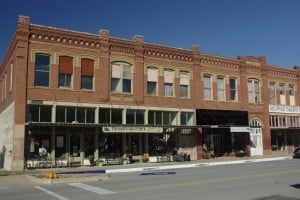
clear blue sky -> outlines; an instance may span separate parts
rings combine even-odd
[[[290,68],[296,65],[300,65],[300,0],[294,0],[83,0],[2,0],[0,10],[0,59],[1,63],[17,25],[18,15],[29,15],[31,23],[97,34],[102,29],[108,29],[111,36],[126,39],[131,39],[136,35],[143,36],[145,42],[181,48],[189,49],[194,45],[200,46],[202,52],[206,53],[235,58],[239,56],[266,56],[269,64]]]

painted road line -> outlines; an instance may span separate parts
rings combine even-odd
[[[85,190],[99,194],[103,195],[106,194],[110,194],[115,193],[115,192],[101,188],[92,186],[86,184],[80,183],[72,183],[68,184],[70,185],[77,188]]]
[[[46,189],[39,186],[35,186],[35,188],[36,188],[54,197],[60,200],[69,200],[69,199],[62,196],[51,191]]]
[[[177,173],[175,172],[147,172],[139,174],[142,176],[157,175],[174,175]]]

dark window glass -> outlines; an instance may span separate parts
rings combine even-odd
[[[126,124],[135,124],[135,110],[129,110],[129,108],[126,112]]]
[[[86,111],[86,123],[95,123],[95,109],[93,108],[87,108]]]
[[[65,107],[57,106],[56,109],[56,122],[65,122]]]
[[[120,109],[112,109],[111,112],[111,123],[114,124],[122,124],[122,110]]]
[[[89,89],[89,90],[93,89],[93,77],[91,76],[82,76],[81,79],[81,89]]]
[[[52,106],[40,106],[40,122],[51,122],[51,116],[52,110]]]
[[[120,85],[119,87],[120,79],[118,78],[111,78],[111,91],[115,92],[119,91],[119,89]]]
[[[66,122],[67,122],[71,123],[75,121],[75,108],[71,107],[67,107],[66,110],[67,108],[67,113]]]
[[[160,111],[156,111],[155,115],[156,115],[155,125],[162,125],[163,124],[162,119],[163,121],[162,112]]]
[[[147,84],[147,94],[152,95],[156,95],[156,89],[157,83],[156,82],[152,82],[148,81]]]
[[[85,108],[77,108],[77,116],[76,121],[78,121],[78,123],[85,123]]]
[[[43,86],[48,87],[49,85],[49,74],[50,68],[49,70],[50,64],[50,55],[44,54],[36,54],[35,61],[35,72],[34,85],[37,86]]]
[[[28,112],[27,121],[32,122],[39,122],[39,106],[35,105],[29,105],[28,108]]]
[[[131,80],[127,79],[123,79],[123,92],[126,92],[131,93]]]
[[[59,86],[62,87],[66,87],[70,88],[71,87],[71,83],[72,75],[70,74],[59,74]]]
[[[136,124],[144,124],[144,110],[136,110]]]
[[[155,112],[153,111],[148,111],[148,124],[153,125],[155,125]]]
[[[109,124],[110,122],[110,109],[101,108],[100,110],[99,108],[99,122],[105,124]]]

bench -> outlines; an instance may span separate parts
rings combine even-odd
[[[105,157],[105,163],[106,165],[117,164],[122,164],[123,162],[122,163],[122,158],[119,153],[109,153],[111,154],[106,154]]]

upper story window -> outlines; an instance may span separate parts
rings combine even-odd
[[[126,124],[144,124],[144,110],[137,110],[131,109],[127,109],[126,112]]]
[[[248,91],[248,102],[251,103],[259,103],[260,101],[260,95],[259,80],[255,79],[248,79],[247,85]]]
[[[164,70],[164,96],[168,96],[170,97],[174,96],[174,71],[172,70]]]
[[[73,58],[68,56],[60,56],[59,59],[59,87],[71,88],[72,79],[73,69]]]
[[[291,96],[295,96],[294,85],[291,84],[290,83],[288,87],[289,91],[289,95]]]
[[[225,99],[225,80],[223,76],[218,76],[217,79],[217,92],[218,100],[220,101],[224,101]]]
[[[132,89],[132,66],[128,65],[130,64],[119,62],[115,62],[117,63],[113,63],[111,69],[111,91],[114,92],[127,93],[131,93]]]
[[[285,85],[282,83],[279,84],[279,89],[280,95],[285,95]]]
[[[237,101],[237,79],[232,77],[229,79],[230,95],[230,100],[233,101]]]
[[[13,69],[14,65],[15,64],[11,63],[10,70],[10,87],[9,91],[11,92],[13,87],[12,84],[13,86]]]
[[[34,86],[50,87],[49,86],[50,68],[50,55],[46,54],[37,53],[35,56],[35,69],[34,82]]]
[[[85,58],[81,60],[81,89],[93,90],[93,86],[94,68],[94,60]]]
[[[271,105],[272,104],[276,104],[276,90],[275,87],[276,89],[275,84],[274,82],[270,82],[269,85],[270,100]]]
[[[296,104],[294,87],[296,87],[292,84],[290,84],[288,85],[289,97],[289,103],[291,106],[295,106]]]
[[[212,98],[212,88],[211,75],[204,75],[204,99],[207,100],[211,100]]]
[[[189,92],[190,88],[189,87],[190,83],[189,79],[190,81],[189,73],[187,72],[182,71],[181,73],[180,71],[180,97],[183,97],[188,98],[189,96]]]
[[[148,68],[147,71],[147,94],[150,95],[157,95],[158,79],[158,69],[154,68]]]

